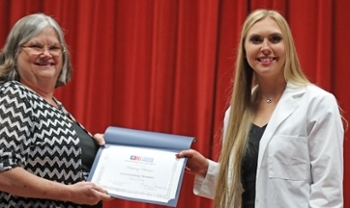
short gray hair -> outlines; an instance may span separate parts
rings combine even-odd
[[[0,84],[11,80],[15,80],[19,81],[19,75],[16,68],[16,61],[21,45],[22,45],[32,38],[38,35],[45,27],[49,26],[53,28],[56,32],[58,36],[59,41],[63,47],[64,51],[62,55],[63,60],[62,69],[60,74],[56,82],[56,87],[64,85],[69,81],[71,77],[72,69],[70,58],[66,43],[64,39],[64,34],[59,24],[51,17],[41,13],[34,14],[28,15],[18,20],[11,30],[7,38],[5,45],[0,54]]]

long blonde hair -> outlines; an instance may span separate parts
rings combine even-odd
[[[284,67],[284,74],[285,80],[297,85],[305,85],[310,83],[302,71],[297,55],[292,35],[288,24],[282,15],[276,11],[259,9],[251,13],[245,20],[241,34],[235,68],[234,83],[232,95],[230,103],[231,108],[230,115],[219,161],[220,165],[220,169],[218,177],[214,207],[217,208],[227,208],[232,207],[237,208],[241,207],[241,200],[243,190],[241,182],[241,170],[242,158],[245,153],[248,133],[255,113],[253,106],[252,92],[254,71],[249,65],[245,57],[245,53],[244,43],[249,29],[256,23],[265,18],[271,18],[276,21],[280,28],[282,33],[282,38],[284,42],[286,51],[286,57]]]

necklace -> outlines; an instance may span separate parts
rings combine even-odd
[[[261,92],[260,90],[260,93],[261,95],[265,100],[267,104],[270,104],[277,98],[282,94],[285,88],[283,90],[273,97],[272,98],[268,98],[264,96]]]
[[[272,98],[267,98],[263,95],[261,96],[265,99],[266,99],[266,103],[269,104],[270,104],[274,101],[272,100],[276,97]]]

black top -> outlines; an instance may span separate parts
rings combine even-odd
[[[89,173],[93,163],[96,154],[98,150],[98,146],[90,135],[75,122],[72,122],[72,127],[75,131],[76,132],[79,139],[79,144],[82,150],[81,158],[82,160],[82,167],[84,175],[87,177],[88,173]]]
[[[252,124],[250,130],[248,137],[248,144],[246,153],[242,160],[242,164],[241,171],[242,169],[241,178],[244,191],[242,194],[242,208],[254,208],[255,198],[255,183],[256,177],[257,163],[259,148],[259,143],[262,136],[266,128],[267,124],[262,127]]]
[[[90,135],[75,122],[72,122],[72,127],[75,131],[79,139],[80,139],[79,144],[82,150],[81,158],[82,160],[82,167],[83,173],[86,179],[91,169],[94,159],[99,147],[98,146]],[[85,205],[81,207],[83,208],[102,208],[102,202],[101,202],[96,205],[92,206]]]

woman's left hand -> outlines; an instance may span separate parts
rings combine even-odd
[[[105,145],[105,141],[103,136],[105,135],[103,134],[98,133],[93,136],[93,137],[97,144],[101,145],[99,146],[104,146]]]

